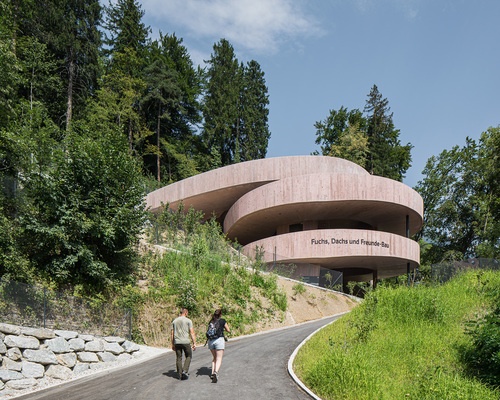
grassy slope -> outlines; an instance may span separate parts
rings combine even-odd
[[[476,272],[460,276],[443,286],[408,288],[380,288],[373,292],[362,305],[341,320],[320,331],[300,351],[295,361],[295,371],[305,384],[324,399],[500,399],[500,391],[486,386],[468,373],[462,360],[465,350],[471,347],[471,338],[464,330],[466,322],[489,308],[491,299],[487,294],[500,288],[500,273],[487,273],[480,275]]]
[[[193,321],[199,342],[204,342],[207,323],[215,309],[222,308],[224,316],[230,322],[233,336],[246,334],[295,323],[294,312],[299,322],[332,314],[349,310],[357,304],[344,296],[314,292],[308,289],[300,295],[295,288],[302,289],[298,283],[291,287],[295,295],[290,295],[290,282],[280,286],[276,275],[263,273],[264,266],[259,255],[254,259],[245,258],[237,249],[241,247],[236,243],[230,243],[214,219],[202,222],[202,214],[192,209],[186,211],[181,204],[176,211],[168,210],[168,205],[153,219],[142,240],[139,252],[143,259],[142,265],[132,277],[136,283],[123,287],[116,288],[116,303],[130,308],[134,311],[133,339],[154,346],[170,346],[170,323],[177,316],[180,307],[186,307],[190,311],[189,316]]]
[[[232,336],[253,333],[256,325],[283,320],[287,304],[286,294],[278,287],[276,276],[264,274],[257,270],[248,269],[247,263],[235,262],[234,251],[222,242],[219,250],[213,250],[211,246],[206,246],[204,235],[192,236],[189,245],[184,245],[182,251],[169,250],[162,253],[152,252],[150,245],[143,257],[143,266],[136,277],[140,285],[125,288],[120,295],[120,304],[129,306],[135,311],[134,340],[154,346],[163,346],[170,347],[170,323],[177,316],[181,306],[187,307],[190,312],[189,317],[193,320],[198,342],[204,343],[207,323],[215,309],[222,308],[225,318],[231,321]]]

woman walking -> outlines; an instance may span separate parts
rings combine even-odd
[[[224,331],[230,332],[227,322],[221,316],[221,309],[217,309],[214,313],[209,325],[208,332],[207,330],[208,346],[213,356],[212,365],[212,372],[210,376],[213,383],[217,383],[219,378],[218,373],[221,365],[225,344]]]

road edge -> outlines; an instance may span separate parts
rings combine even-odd
[[[323,400],[312,392],[296,375],[293,370],[293,363],[296,356],[301,347],[308,341],[318,332],[338,320],[338,317],[336,319],[327,324],[326,324],[321,327],[317,329],[304,339],[295,349],[289,358],[287,368],[289,375],[300,388],[314,399],[317,400]],[[336,314],[330,317],[338,316],[339,318],[344,315],[351,311],[347,311],[342,313]]]

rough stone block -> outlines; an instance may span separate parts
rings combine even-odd
[[[4,358],[2,363],[2,367],[9,370],[16,371],[20,372],[22,369],[22,363],[18,361],[14,361],[8,358]]]
[[[103,369],[108,366],[109,366],[109,363],[106,363],[100,362],[98,363],[90,364],[89,368],[92,370],[99,370]]]
[[[78,337],[86,342],[95,340],[96,339],[95,336],[91,335],[82,334],[78,336]]]
[[[8,349],[6,354],[9,359],[16,361],[22,358],[22,354],[19,348],[12,348]]]
[[[21,331],[19,326],[13,325],[12,324],[0,323],[0,332],[1,332],[8,335],[20,335]]]
[[[123,353],[119,355],[118,354],[117,360],[118,362],[122,362],[130,360],[133,357],[128,353]]]
[[[59,364],[65,366],[69,368],[73,368],[75,365],[77,361],[77,357],[75,353],[73,352],[68,352],[70,353],[66,353],[58,355],[57,358],[59,362]]]
[[[73,339],[78,337],[78,332],[73,331],[59,330],[54,330],[55,335],[56,335],[65,339],[66,340],[68,340]]]
[[[127,340],[121,345],[123,347],[126,352],[130,353],[135,352],[140,350],[140,348],[137,344]]]
[[[120,337],[114,336],[108,336],[103,339],[107,342],[111,343],[115,343],[122,344],[125,340],[125,339]]]
[[[44,376],[45,370],[44,366],[40,364],[27,361],[23,361],[22,364],[22,370],[21,372],[25,378],[41,378]]]
[[[80,362],[82,363],[78,363],[73,367],[73,371],[75,374],[79,374],[89,370],[89,364],[84,362]]]
[[[7,348],[3,341],[4,340],[0,341],[0,354],[5,354],[7,352]]]
[[[12,380],[8,382],[7,381],[6,387],[16,390],[22,390],[27,389],[33,387],[37,385],[37,380],[33,378],[24,378],[22,379],[16,380]]]
[[[50,350],[32,350],[28,349],[23,352],[24,358],[28,361],[39,363],[45,365],[54,364],[58,364],[57,358],[55,354]]]
[[[45,345],[47,345],[48,349],[54,352],[55,353],[66,353],[71,351],[71,349],[68,342],[62,337],[55,337],[57,338],[47,340],[45,341]]]
[[[85,343],[85,351],[90,352],[100,352],[104,351],[104,341],[99,339],[98,339],[96,340],[95,340]]]
[[[45,372],[45,375],[56,379],[61,379],[63,380],[72,378],[74,375],[73,371],[69,368],[61,365],[50,365]]]
[[[1,381],[6,382],[12,380],[23,379],[24,377],[20,372],[3,369],[0,369],[0,379]]]
[[[96,353],[92,352],[78,352],[77,355],[78,361],[83,362],[90,363],[94,363],[99,361],[97,356]]]
[[[104,351],[112,353],[116,355],[123,353],[125,351],[123,347],[118,344],[117,342],[113,342],[111,343],[105,342],[104,345]]]
[[[69,345],[71,350],[76,351],[84,351],[85,347],[85,342],[83,339],[79,338],[73,338],[75,339],[70,339],[68,342]]]
[[[56,336],[52,330],[44,328],[21,327],[20,327],[21,333],[22,334],[27,336],[31,336],[35,337],[40,340],[48,339],[52,339]]]
[[[115,362],[117,359],[117,357],[113,354],[109,352],[100,352],[98,353],[97,354],[99,359],[103,362]]]
[[[28,336],[23,336],[7,335],[4,340],[5,345],[10,348],[15,347],[22,349],[39,349],[40,343],[38,339],[34,337]]]

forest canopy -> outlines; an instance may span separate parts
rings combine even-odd
[[[138,0],[118,0],[103,7],[98,0],[0,0],[0,191],[0,276],[29,282],[41,278],[56,285],[73,284],[99,289],[128,280],[136,262],[133,250],[147,217],[143,202],[144,194],[157,188],[218,167],[265,157],[271,135],[268,122],[269,96],[264,71],[256,60],[237,60],[233,46],[223,37],[215,44],[203,68],[194,63],[182,39],[174,34],[160,32],[152,38],[152,31],[143,21],[144,13]],[[415,237],[423,242],[422,262],[435,262],[451,258],[499,256],[499,128],[491,127],[483,134],[478,142],[468,139],[463,149],[457,146],[429,159],[424,172],[424,179],[415,188],[425,199],[424,229]],[[344,158],[357,163],[373,174],[402,181],[412,162],[410,143],[402,144],[387,100],[376,85],[372,85],[363,110],[341,107],[314,124],[319,154]]]
[[[97,289],[128,280],[135,261],[133,249],[146,220],[144,194],[154,189],[216,167],[266,156],[270,134],[268,124],[268,91],[263,71],[257,61],[251,60],[245,64],[236,58],[232,45],[225,38],[214,44],[213,53],[205,68],[195,65],[181,37],[160,32],[153,40],[151,29],[143,23],[144,12],[137,0],[118,0],[103,7],[98,0],[26,1],[0,0],[0,209],[0,276],[25,281],[41,278],[56,285],[71,284]],[[231,80],[225,71],[228,65],[231,69]]]

